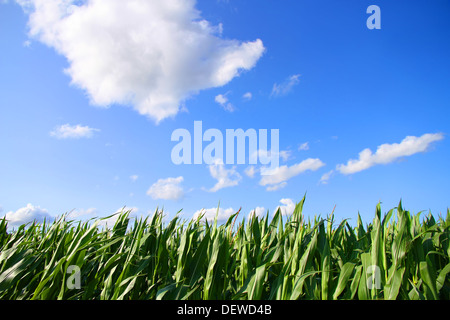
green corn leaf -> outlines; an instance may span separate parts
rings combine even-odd
[[[340,272],[340,275],[338,281],[337,286],[333,294],[333,300],[337,300],[340,294],[344,291],[348,284],[350,278],[355,268],[355,264],[350,262],[346,262]]]
[[[420,273],[424,283],[427,289],[426,292],[427,298],[430,299],[438,300],[438,297],[436,285],[436,277],[430,264],[427,257],[427,261],[422,261],[419,263]]]
[[[447,275],[450,271],[450,263],[443,268],[439,274],[439,275],[436,281],[436,289],[438,293],[442,288],[443,286]]]

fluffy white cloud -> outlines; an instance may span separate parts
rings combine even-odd
[[[138,180],[139,176],[137,175],[132,175],[131,174],[130,179],[132,182],[136,182]]]
[[[232,103],[230,103],[228,99],[227,94],[223,95],[224,94],[220,94],[215,97],[215,102],[222,106],[223,109],[229,112],[234,112],[235,110],[235,109]]]
[[[371,150],[367,148],[359,153],[359,159],[350,159],[345,166],[344,164],[337,165],[336,169],[341,173],[346,175],[351,174],[365,170],[373,166],[381,164],[387,164],[392,162],[401,157],[410,156],[418,153],[427,151],[431,143],[444,139],[443,134],[438,133],[436,134],[425,134],[420,137],[408,136],[400,143],[388,144],[383,144],[377,147],[377,151],[373,154]]]
[[[236,211],[232,208],[225,209],[221,208],[211,208],[209,209],[204,209],[196,211],[193,216],[193,219],[197,219],[199,216],[204,214],[203,219],[205,219],[209,222],[211,222],[215,220],[216,214],[218,215],[218,219],[216,219],[220,222],[226,221],[230,216],[236,213]]]
[[[150,196],[155,200],[159,199],[168,200],[181,200],[184,196],[184,190],[180,185],[184,179],[182,176],[175,178],[160,179],[149,188],[146,194]]]
[[[212,177],[217,180],[217,183],[208,191],[212,192],[216,192],[221,189],[238,185],[242,178],[240,174],[236,170],[235,166],[230,169],[226,169],[222,161],[216,158],[215,163],[209,166],[209,170]]]
[[[265,49],[261,40],[245,42],[221,38],[222,27],[212,25],[201,17],[201,13],[195,8],[196,0],[171,0],[159,1],[137,0],[16,0],[29,16],[28,24],[30,36],[53,48],[67,59],[69,66],[65,71],[71,78],[73,84],[85,90],[94,105],[107,106],[115,103],[130,105],[141,114],[149,116],[158,121],[176,115],[182,107],[184,101],[201,90],[224,86],[243,71],[252,69],[263,54]]]
[[[275,214],[278,209],[282,210],[281,211],[281,214],[284,216],[290,215],[292,214],[294,210],[296,205],[292,199],[284,198],[285,199],[281,199],[280,202],[282,205],[277,207],[274,212]]]
[[[315,159],[309,158],[299,163],[289,167],[286,165],[278,167],[274,169],[266,170],[266,175],[263,175],[260,181],[260,186],[270,186],[266,189],[269,191],[273,191],[285,186],[285,182],[290,179],[308,170],[313,171],[317,170],[325,165],[320,159]]]
[[[54,217],[50,215],[48,211],[37,206],[33,206],[32,204],[29,204],[25,207],[21,208],[14,212],[12,211],[6,213],[5,216],[8,222],[8,226],[18,226],[29,223],[35,221],[38,223],[42,223],[45,219],[49,222],[53,222]]]
[[[274,96],[282,96],[287,94],[291,91],[293,87],[300,83],[300,79],[299,81],[300,74],[296,74],[291,76],[282,83],[280,84],[275,83],[273,87],[271,95]]]
[[[73,126],[69,124],[63,124],[65,125],[58,126],[52,131],[50,133],[51,136],[56,138],[59,139],[71,139],[90,138],[93,136],[94,132],[100,131],[99,129],[89,128],[91,127],[78,125]]]

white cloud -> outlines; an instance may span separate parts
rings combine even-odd
[[[256,208],[250,211],[247,218],[248,220],[252,218],[252,217],[256,217],[260,218],[265,216],[266,212],[265,208],[263,207],[256,207]]]
[[[248,177],[253,178],[254,178],[255,175],[258,170],[255,166],[250,166],[246,168],[244,172]]]
[[[300,79],[299,81],[300,74],[296,74],[291,76],[282,83],[280,84],[274,83],[272,91],[271,96],[282,96],[287,94],[291,91],[293,87],[300,83]]]
[[[291,157],[292,153],[290,150],[283,150],[279,152],[279,156],[282,160],[286,162]]]
[[[76,209],[70,212],[69,211],[68,218],[71,219],[76,219],[82,217],[87,217],[87,216],[91,217],[97,214],[98,214],[98,210],[95,208],[90,208],[88,209]]]
[[[294,211],[296,205],[293,200],[288,198],[283,198],[285,199],[281,199],[280,202],[282,205],[277,207],[275,210],[275,214],[278,209],[282,210],[281,211],[281,214],[284,216],[291,215]]]
[[[309,148],[309,142],[304,142],[306,143],[301,144],[298,149],[300,151],[305,151],[309,150],[310,146]]]
[[[268,191],[276,191],[281,189],[287,186],[287,182],[281,182],[281,183],[273,185],[269,185],[266,189]]]
[[[244,94],[243,97],[244,99],[248,101],[251,100],[253,96],[251,92],[248,92]]]
[[[227,99],[226,95],[220,94],[215,97],[215,102],[222,105],[226,104],[228,101],[228,97]]]
[[[136,215],[138,213],[139,209],[138,207],[129,207],[125,206],[120,208],[119,208],[115,211],[118,212],[126,212],[130,211],[130,216],[132,215]]]
[[[270,163],[272,159],[277,157],[282,159],[284,161],[288,161],[292,154],[293,153],[289,150],[282,150],[277,153],[278,152],[274,152],[271,150],[267,150],[259,149],[257,150],[251,154],[250,159],[251,161],[258,162],[258,158],[261,163]]]
[[[93,105],[106,106],[116,103],[130,105],[141,114],[151,117],[158,122],[166,118],[175,116],[183,107],[185,100],[205,89],[224,86],[243,71],[252,69],[263,54],[265,49],[260,39],[247,42],[221,38],[222,25],[214,26],[202,18],[200,12],[195,8],[196,0],[168,0],[162,1],[132,0],[128,1],[118,0],[16,0],[29,16],[29,36],[53,48],[67,59],[69,66],[65,71],[71,78],[73,84],[86,91]]]
[[[181,200],[184,196],[184,190],[180,185],[184,179],[182,176],[175,178],[160,179],[149,188],[146,194],[150,196],[155,200],[159,199],[168,200]]]
[[[230,169],[226,169],[222,161],[217,158],[214,163],[209,166],[209,170],[212,177],[217,180],[217,182],[214,187],[209,190],[211,192],[216,192],[221,189],[238,185],[242,178],[240,174],[236,170],[235,166]]]
[[[117,221],[120,215],[118,214],[117,214],[110,217],[107,219],[103,219],[98,221],[98,226],[101,227],[105,227],[108,229],[109,229],[113,228]]]
[[[50,134],[51,136],[56,138],[59,139],[74,139],[87,138],[91,138],[96,131],[101,131],[98,129],[91,128],[87,126],[75,125],[77,126],[72,126],[69,124],[65,124],[55,128]]]
[[[329,179],[330,179],[334,172],[334,170],[332,170],[328,172],[324,174],[323,174],[319,182],[321,184],[327,184]]]
[[[262,176],[260,183],[261,186],[268,186],[267,189],[269,191],[273,191],[285,186],[285,182],[290,179],[308,170],[313,171],[317,170],[325,165],[320,159],[314,159],[310,158],[301,162],[289,167],[286,165],[278,167],[274,169],[266,170],[266,175]]]
[[[400,143],[388,144],[379,145],[374,155],[371,150],[367,148],[359,153],[359,159],[350,159],[345,166],[344,164],[337,165],[336,169],[341,173],[346,175],[351,174],[365,170],[373,166],[381,164],[388,164],[401,157],[410,156],[418,153],[427,151],[431,143],[444,139],[443,134],[437,133],[439,134],[425,134],[420,137],[408,136]]]
[[[139,176],[137,175],[132,175],[131,174],[130,179],[132,182],[136,182],[138,180]]]
[[[223,109],[229,112],[234,112],[235,110],[235,109],[232,103],[230,103],[227,96],[222,94],[220,94],[215,97],[215,102],[222,106]]]
[[[49,222],[53,222],[54,217],[50,215],[46,209],[43,209],[38,206],[34,206],[31,204],[29,204],[25,207],[21,208],[14,212],[12,211],[6,213],[5,216],[8,222],[8,226],[18,226],[29,223],[35,221],[38,223],[42,223],[45,219]]]
[[[215,220],[216,214],[218,215],[218,219],[216,219],[220,222],[226,221],[230,216],[236,213],[236,211],[232,208],[225,209],[221,208],[211,208],[209,209],[204,209],[196,211],[193,216],[193,219],[197,219],[200,215],[204,214],[203,219],[205,219],[209,222],[211,222]]]

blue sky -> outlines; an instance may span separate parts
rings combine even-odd
[[[220,203],[222,219],[241,208],[244,217],[252,210],[272,213],[280,205],[286,213],[307,193],[304,213],[310,217],[330,214],[334,207],[337,222],[348,217],[355,223],[358,211],[366,222],[371,222],[379,200],[384,211],[394,208],[402,198],[405,207],[413,212],[430,209],[436,216],[447,211],[450,149],[448,143],[450,87],[450,31],[447,17],[450,7],[449,1],[304,1],[208,0],[188,1],[74,1],[8,0],[0,4],[0,151],[0,217],[6,215],[12,224],[70,212],[79,219],[110,215],[124,206],[134,208],[136,216],[152,214],[157,207],[164,208],[170,219],[182,208],[182,217],[188,219],[204,208],[209,216]],[[257,129],[279,129],[280,167],[268,181],[260,175],[260,166],[220,164],[214,165],[175,165],[171,158],[173,131],[182,127],[193,134],[194,121],[202,121],[203,129]],[[381,9],[381,29],[368,29],[366,22],[370,15],[365,10],[374,3]]]

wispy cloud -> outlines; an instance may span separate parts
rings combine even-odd
[[[279,96],[283,96],[289,93],[293,88],[295,86],[299,84],[300,80],[299,81],[300,74],[296,74],[291,76],[282,83],[280,84],[274,83],[271,95],[276,97]]]
[[[93,216],[98,214],[98,210],[95,208],[90,208],[86,209],[76,209],[70,212],[69,211],[68,218],[73,219],[77,219],[83,217],[93,217]]]
[[[236,211],[232,208],[225,209],[221,208],[211,208],[207,209],[202,209],[195,212],[193,216],[193,219],[197,219],[201,216],[209,222],[215,221],[214,220],[217,214],[217,218],[218,222],[222,222],[227,220],[230,216],[236,213]]]
[[[74,126],[69,124],[65,124],[63,125],[57,126],[54,130],[50,132],[50,136],[54,137],[58,139],[71,139],[92,138],[94,133],[95,132],[99,132],[99,129],[91,128],[87,126],[83,126],[79,124]]]
[[[228,93],[226,94],[220,94],[215,97],[215,102],[219,104],[223,109],[229,112],[234,112],[235,110],[235,108],[232,103],[229,102],[227,95]]]
[[[268,191],[276,191],[281,189],[287,186],[287,182],[285,181],[282,182],[277,184],[267,186],[266,189]]]
[[[279,155],[283,161],[288,161],[292,155],[292,152],[289,150],[283,150],[279,152]]]
[[[345,164],[340,164],[335,168],[341,173],[347,175],[359,172],[370,168],[376,165],[387,164],[391,163],[400,158],[427,151],[432,143],[443,139],[445,137],[440,133],[435,134],[425,134],[420,137],[411,136],[407,136],[401,143],[385,144],[378,146],[377,150],[374,154],[369,148],[365,149],[359,153],[359,158],[350,160]]]
[[[248,167],[244,170],[244,173],[250,178],[254,178],[254,177],[258,170],[255,166],[250,166]]]
[[[306,143],[301,144],[298,149],[300,151],[305,151],[309,150],[310,146],[309,147],[309,142],[304,142]]]
[[[209,166],[209,170],[212,177],[217,180],[217,183],[208,191],[212,192],[216,192],[221,189],[229,187],[237,186],[242,178],[240,174],[237,171],[235,166],[229,169],[226,169],[222,161],[216,158],[215,163]]]
[[[165,200],[181,200],[184,196],[184,190],[180,185],[185,179],[181,176],[173,179],[172,177],[165,179],[160,179],[155,183],[148,189],[147,194],[156,200],[160,199]]]
[[[334,173],[334,170],[332,170],[328,172],[324,174],[323,174],[319,182],[319,184],[328,184],[328,182],[331,177]]]
[[[310,158],[291,166],[290,167],[286,165],[277,167],[277,168],[266,171],[266,175],[262,176],[259,184],[262,186],[267,186],[267,191],[272,191],[277,190],[285,186],[287,181],[292,178],[304,172],[309,171],[315,171],[326,165],[319,159],[314,159]]]
[[[247,101],[251,100],[253,96],[251,92],[248,92],[243,95],[243,99]]]
[[[272,151],[273,150],[268,150],[258,149],[250,155],[250,159],[253,163],[258,161],[258,158],[261,163],[269,163],[272,159],[276,158],[280,158],[285,162],[290,159],[292,155],[292,151],[288,150],[282,150],[278,152]]]

